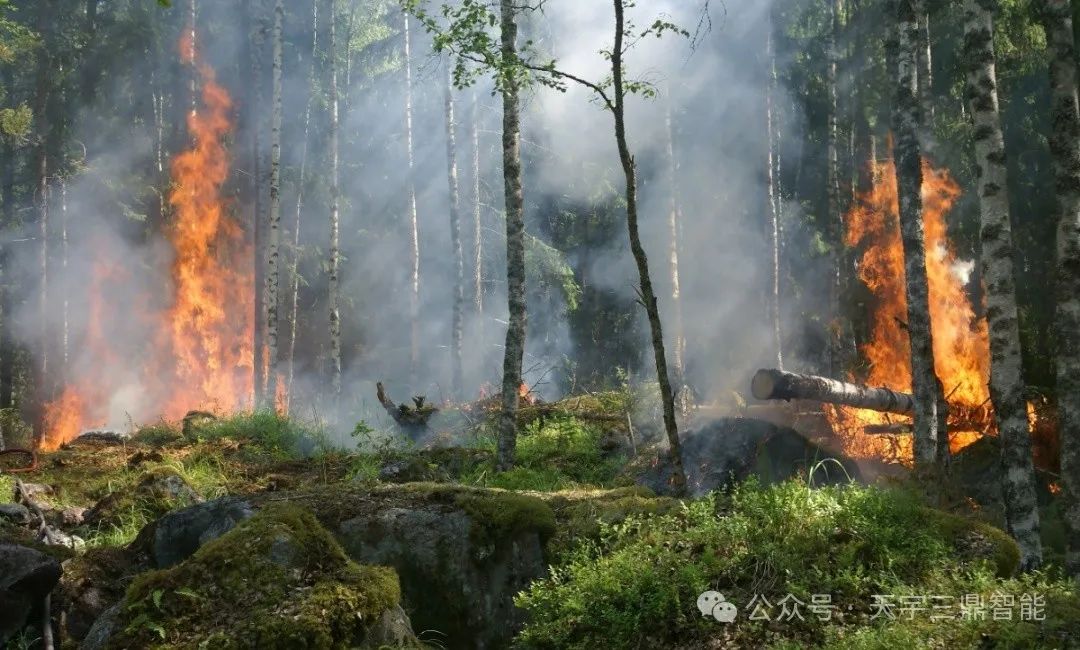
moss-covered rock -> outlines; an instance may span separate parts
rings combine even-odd
[[[925,513],[927,523],[950,541],[961,559],[967,561],[982,559],[988,561],[994,568],[997,576],[1004,578],[1014,575],[1018,571],[1020,560],[1020,551],[1015,541],[1003,531],[984,522],[966,517],[928,508]]]
[[[294,504],[272,503],[227,534],[206,544],[193,556],[174,568],[141,574],[127,590],[116,631],[108,647],[181,648],[343,648],[381,644],[385,640],[371,638],[371,630],[401,601],[397,575],[391,568],[360,565],[350,561],[338,543],[309,512]]]
[[[438,631],[447,647],[499,647],[507,644],[523,623],[522,612],[513,606],[513,596],[548,571],[543,543],[555,532],[554,514],[548,505],[536,497],[498,490],[425,483],[328,489],[311,494],[307,499],[324,525],[336,533],[347,553],[358,562],[391,565],[398,571],[410,616],[417,628]]]

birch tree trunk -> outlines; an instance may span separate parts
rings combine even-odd
[[[769,316],[771,323],[776,364],[777,369],[784,369],[783,361],[781,323],[780,275],[780,234],[778,204],[779,200],[776,187],[775,166],[776,127],[774,117],[774,97],[776,78],[775,53],[773,39],[773,25],[770,17],[766,43],[766,53],[769,63],[769,79],[766,85],[766,97],[767,159],[768,231],[772,256]]]
[[[991,355],[990,389],[1002,447],[1003,492],[1008,529],[1020,546],[1022,570],[1033,570],[1042,563],[1042,555],[1033,461],[1023,382],[1018,315],[1016,300],[1005,147],[999,114],[992,18],[997,0],[966,0],[964,7],[965,28],[963,54],[966,71],[966,99],[975,128],[974,137],[981,219],[982,265],[985,284]]]
[[[628,231],[631,249],[638,271],[641,296],[649,321],[654,358],[663,408],[663,416],[673,471],[671,481],[672,492],[679,496],[686,490],[686,478],[683,466],[681,447],[675,414],[674,395],[669,377],[661,321],[656,297],[652,284],[647,257],[639,234],[637,207],[636,163],[629,149],[626,135],[624,106],[626,90],[623,79],[623,40],[625,35],[624,0],[614,0],[615,18],[615,37],[610,59],[612,72],[613,112],[616,138],[620,160],[625,179],[625,194]]]
[[[1058,208],[1057,253],[1057,305],[1055,313],[1058,417],[1061,446],[1061,471],[1064,505],[1064,520],[1067,542],[1066,569],[1072,576],[1080,578],[1080,111],[1071,4],[1068,0],[1040,0],[1050,58],[1050,74],[1052,94],[1052,130],[1049,137],[1055,172]]]
[[[300,251],[300,234],[305,194],[310,137],[311,114],[315,91],[316,58],[318,51],[319,11],[319,2],[312,2],[312,44],[309,68],[309,88],[304,117],[304,131],[297,193],[295,217],[293,228],[293,247],[290,270],[290,296],[289,339],[286,364],[287,368],[284,412],[288,415],[291,403],[295,364],[295,354],[298,324],[298,307],[300,276],[298,272]]]
[[[265,38],[265,27],[262,11],[262,0],[250,0],[249,9],[253,14],[253,31],[250,48],[253,104],[247,108],[251,120],[252,156],[254,267],[253,279],[254,284],[253,370],[254,404],[258,407],[265,403],[266,379],[265,332],[266,315],[265,310],[265,286],[266,278],[265,233],[263,195],[263,180],[262,109],[265,105],[262,58]]]
[[[832,0],[831,7],[832,24],[828,38],[828,59],[825,82],[828,87],[828,129],[827,150],[828,164],[826,176],[826,208],[828,212],[828,221],[834,233],[833,278],[829,308],[832,312],[832,340],[831,363],[834,377],[846,374],[853,360],[854,346],[847,310],[843,306],[843,299],[847,293],[847,252],[843,239],[843,209],[840,203],[840,179],[839,132],[840,114],[837,81],[840,53],[837,37],[840,30],[840,14],[842,10],[842,0]]]
[[[919,99],[922,112],[922,120],[925,129],[929,132],[933,121],[935,112],[933,99],[932,82],[932,53],[930,35],[930,20],[928,10],[928,0],[918,0],[915,8],[917,13],[918,31],[917,59],[918,71],[917,75]]]
[[[454,267],[454,280],[452,314],[451,351],[452,385],[452,394],[455,401],[463,397],[463,380],[462,355],[465,299],[464,292],[464,254],[461,234],[460,197],[458,174],[455,105],[451,80],[451,69],[448,62],[446,71],[444,104],[446,127],[447,159],[447,174],[450,203],[449,210],[450,221],[451,251]]]
[[[914,427],[914,458],[916,471],[925,475],[943,471],[946,458],[941,457],[940,441],[947,443],[947,433],[942,423],[946,414],[941,412],[944,401],[940,384],[935,373],[929,305],[921,190],[922,182],[921,155],[919,139],[920,124],[915,50],[918,27],[913,4],[917,0],[894,0],[897,36],[896,69],[897,88],[893,108],[893,129],[896,136],[895,155],[900,211],[900,223],[905,262],[905,277],[913,390],[915,400]]]
[[[508,322],[504,350],[502,389],[501,397],[502,407],[499,420],[497,466],[501,472],[513,468],[516,446],[516,416],[519,403],[519,388],[522,382],[522,367],[526,335],[527,319],[525,292],[525,272],[524,201],[522,181],[520,134],[520,80],[512,70],[501,70],[499,84],[503,102],[503,129],[502,138],[506,231]],[[516,42],[517,38],[516,7],[514,0],[500,0],[501,56],[505,63],[517,62]]]
[[[415,385],[417,378],[419,360],[420,328],[419,316],[420,302],[420,264],[419,233],[415,181],[415,169],[413,135],[413,94],[410,21],[408,12],[403,12],[404,20],[405,111],[405,131],[408,168],[407,173],[407,207],[410,231],[410,246],[409,253],[411,266],[410,289],[410,382]]]
[[[474,89],[472,97],[471,137],[472,149],[472,184],[473,238],[473,288],[474,292],[473,301],[475,312],[478,317],[478,340],[483,340],[484,287],[483,270],[483,235],[481,193],[479,123],[480,119],[478,98]]]
[[[34,199],[38,220],[39,256],[38,316],[40,320],[40,329],[38,341],[38,357],[34,373],[35,407],[36,412],[33,421],[35,445],[41,441],[45,433],[43,417],[45,403],[50,400],[49,370],[50,329],[47,325],[49,306],[49,215],[48,193],[49,157],[48,147],[50,126],[47,112],[50,91],[49,80],[51,65],[47,41],[40,51],[35,83],[34,113],[38,142],[36,147],[34,164]],[[37,16],[38,30],[44,40],[48,38],[48,26],[53,7],[52,0],[41,0]]]
[[[279,259],[281,210],[280,190],[281,172],[280,168],[281,154],[282,102],[283,33],[284,8],[282,0],[276,0],[274,7],[272,93],[269,228],[267,240],[267,274],[265,286],[264,307],[266,335],[267,374],[267,386],[262,409],[276,409],[278,371]]]
[[[686,384],[685,369],[685,349],[686,345],[683,308],[681,297],[681,283],[679,257],[681,246],[681,231],[682,215],[681,194],[679,182],[680,167],[674,146],[675,133],[669,96],[665,117],[667,154],[670,191],[668,211],[668,266],[671,287],[672,313],[674,320],[674,360],[675,388],[680,413],[684,416],[688,416],[691,404],[690,392]]]
[[[68,230],[69,220],[67,200],[66,182],[62,175],[58,180],[60,192],[60,210],[61,216],[60,220],[61,270],[61,277],[66,278],[69,260],[69,243]],[[69,369],[69,355],[70,351],[69,334],[69,289],[65,286],[61,286],[61,365],[59,374],[61,381],[66,380]]]
[[[339,125],[338,104],[339,100],[338,77],[338,62],[336,38],[336,0],[328,0],[329,11],[328,16],[329,24],[328,55],[330,70],[330,144],[330,228],[328,270],[328,295],[331,385],[332,400],[335,407],[339,404],[342,388],[341,331],[340,315],[339,276],[340,255],[339,246],[339,210],[340,198],[339,175]]]

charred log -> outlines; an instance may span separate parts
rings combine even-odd
[[[774,369],[760,369],[752,379],[751,391],[754,397],[761,400],[776,399],[788,400],[797,399],[811,400],[885,412],[908,415],[914,412],[914,400],[912,395],[881,387],[877,388],[858,385],[818,376],[793,373]]]

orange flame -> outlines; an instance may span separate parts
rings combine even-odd
[[[922,198],[935,369],[943,385],[952,413],[962,413],[965,420],[977,420],[978,430],[959,430],[950,433],[950,446],[955,453],[994,428],[989,409],[989,342],[986,321],[977,317],[965,289],[970,266],[961,262],[948,238],[945,218],[962,191],[946,170],[937,170],[924,160]],[[870,369],[864,383],[910,392],[911,384],[903,247],[900,233],[898,198],[894,164],[890,161],[874,164],[874,187],[858,201],[845,218],[847,246],[865,248],[859,267],[859,276],[874,296],[875,305],[870,317],[871,341],[861,349]],[[845,452],[855,457],[875,457],[909,463],[912,457],[912,441],[909,436],[870,435],[862,431],[866,425],[896,423],[894,415],[842,407],[826,409],[828,417],[843,441]]]
[[[150,343],[139,381],[146,413],[176,420],[192,409],[233,411],[248,405],[252,389],[253,279],[253,250],[221,194],[230,170],[230,158],[223,142],[231,130],[232,101],[227,91],[216,82],[214,70],[198,59],[189,30],[179,42],[182,60],[195,66],[201,81],[202,106],[188,115],[187,126],[193,141],[189,149],[175,156],[171,167],[173,187],[167,198],[175,217],[166,234],[174,253],[171,278],[172,302],[166,310],[142,315],[158,334]],[[103,261],[96,262],[88,291],[87,329],[80,344],[94,372],[77,373],[55,401],[45,406],[44,423],[46,432],[39,444],[42,450],[54,450],[89,427],[107,424],[111,398],[121,386],[110,384],[120,368],[130,369],[112,348],[104,327],[105,316],[119,310],[107,299],[117,296],[106,291],[118,283],[122,270]]]

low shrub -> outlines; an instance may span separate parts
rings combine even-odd
[[[722,637],[724,647],[895,647],[902,639],[915,638],[910,647],[974,647],[961,642],[978,634],[999,634],[996,647],[1051,647],[1065,626],[1077,627],[1078,596],[1065,582],[1002,579],[1003,558],[1015,557],[1015,544],[1003,534],[980,523],[931,510],[912,492],[852,486],[809,489],[798,480],[767,487],[747,482],[725,497],[716,495],[686,504],[682,512],[658,516],[636,516],[602,528],[599,541],[588,541],[567,554],[548,579],[537,582],[517,597],[517,604],[529,611],[529,623],[517,640],[520,646],[541,648],[658,647]],[[1000,621],[972,621],[970,625],[931,625],[928,617],[915,621],[872,619],[874,595],[951,595],[1009,593],[1014,597],[1037,586],[1044,591],[1048,624],[1014,622],[1015,630],[1001,637]],[[735,624],[724,625],[697,610],[697,596],[708,590],[716,590],[741,609]],[[801,620],[775,621],[784,597],[803,603]],[[756,598],[770,602],[774,621],[749,620],[750,604]],[[816,597],[829,599],[831,618],[824,621],[807,610]],[[848,645],[850,639],[861,639],[862,646]],[[889,644],[873,645],[879,637]]]

